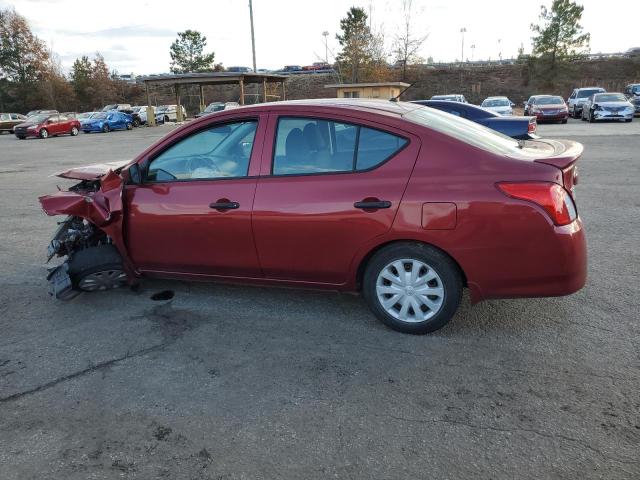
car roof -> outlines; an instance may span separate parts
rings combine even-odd
[[[242,106],[234,111],[243,110],[255,110],[259,111],[283,108],[304,111],[314,107],[327,108],[334,108],[348,110],[356,110],[390,114],[401,116],[422,106],[407,102],[396,102],[387,100],[371,99],[353,99],[331,98],[329,99],[320,99],[298,100],[283,101],[263,103],[254,105]]]
[[[576,91],[587,90],[602,90],[604,91],[605,89],[601,87],[580,87],[575,89]]]

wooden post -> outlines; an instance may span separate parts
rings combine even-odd
[[[282,86],[282,100],[286,100],[285,83],[285,81],[283,81],[281,82]]]
[[[179,84],[175,84],[176,104],[176,122],[183,122],[184,120],[182,112],[182,109],[180,101],[180,88]]]
[[[266,79],[263,78],[263,102],[267,103],[267,84]]]
[[[200,112],[203,112],[206,107],[205,99],[204,96],[203,85],[201,84],[199,84],[200,104]]]
[[[244,105],[244,83],[242,77],[239,81],[240,93],[239,105]]]
[[[147,106],[146,110],[147,120],[147,126],[156,126],[155,110],[151,104],[150,98],[149,87],[148,83],[146,81],[145,84],[146,100]]]

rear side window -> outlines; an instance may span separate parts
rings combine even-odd
[[[408,142],[404,138],[382,131],[356,125],[322,119],[285,117],[279,119],[276,140],[272,171],[273,175],[315,174],[337,172],[350,172],[375,168],[399,151]]]

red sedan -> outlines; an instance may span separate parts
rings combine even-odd
[[[80,123],[77,119],[58,114],[38,114],[29,117],[22,123],[14,127],[14,135],[21,140],[27,137],[36,137],[45,139],[51,136],[63,135],[68,134],[72,136],[77,136],[80,129]]]
[[[538,123],[549,122],[556,122],[567,123],[568,115],[568,108],[563,98],[559,96],[543,95],[537,95],[531,98],[528,108],[530,109],[530,115],[535,115]]]
[[[580,289],[586,281],[586,246],[582,223],[578,215],[573,194],[578,175],[575,166],[583,147],[575,142],[546,140],[518,142],[472,122],[417,104],[335,99],[264,104],[226,111],[200,118],[172,132],[126,164],[97,165],[63,172],[60,176],[83,180],[72,189],[39,198],[47,215],[68,214],[49,247],[50,256],[67,257],[63,264],[50,270],[51,294],[65,299],[82,291],[103,290],[134,282],[141,276],[298,286],[362,292],[372,311],[387,325],[402,332],[426,333],[444,326],[457,310],[464,286],[470,289],[472,303],[491,298],[568,295]]]

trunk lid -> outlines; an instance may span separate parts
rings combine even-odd
[[[562,171],[563,181],[564,187],[573,195],[574,188],[578,181],[578,173],[576,163],[582,155],[584,148],[580,143],[568,140],[542,139],[526,143],[523,149],[530,156],[534,158],[534,162],[545,164],[556,167]]]

